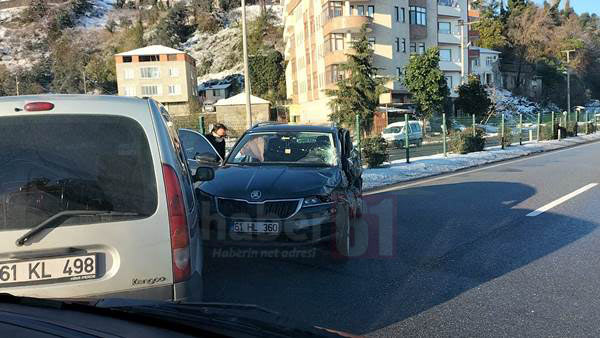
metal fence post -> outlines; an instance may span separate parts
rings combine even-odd
[[[589,115],[587,110],[586,109],[585,116],[585,133],[588,134],[589,134]]]
[[[472,125],[473,133],[473,137],[476,137],[476,123],[475,114],[473,114],[472,117]]]
[[[201,115],[199,117],[199,128],[198,128],[200,133],[204,135],[205,134],[205,130],[204,123],[205,117]]]
[[[522,145],[522,130],[523,116],[524,115],[520,114],[519,125],[519,144]]]
[[[443,144],[443,149],[444,157],[447,157],[447,148],[446,131],[446,113],[443,113],[442,118],[442,126]]]
[[[552,134],[551,139],[554,139],[555,123],[555,114],[556,113],[552,112],[551,117],[551,124]]]
[[[541,113],[538,112],[537,117],[537,137],[536,139],[538,143],[540,141],[540,137],[541,121]]]
[[[404,126],[405,132],[405,138],[404,143],[406,154],[406,163],[410,163],[410,155],[409,132],[410,128],[409,123],[409,118],[408,114],[405,114],[405,128]]]
[[[575,126],[574,128],[575,136],[578,136],[579,132],[579,127],[578,129],[579,123],[579,110],[577,109],[575,113]]]
[[[360,114],[357,113],[355,117],[355,136],[356,138],[358,151],[360,155],[358,156],[362,156],[361,148],[361,144],[360,125]]]
[[[504,149],[505,149],[505,119],[504,112],[501,117],[501,148]]]

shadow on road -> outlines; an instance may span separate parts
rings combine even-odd
[[[466,183],[417,187],[364,197],[368,208],[356,233],[356,242],[368,243],[368,249],[342,266],[317,259],[260,259],[208,258],[205,275],[205,301],[213,301],[257,304],[279,312],[283,315],[317,325],[358,333],[367,333],[403,320],[452,299],[462,293],[550,254],[592,232],[597,224],[558,215],[547,214],[534,218],[524,217],[530,210],[512,208],[535,194],[535,190],[529,186],[516,183],[492,182],[470,182]]]

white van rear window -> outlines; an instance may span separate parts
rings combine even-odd
[[[155,174],[147,137],[140,125],[132,119],[118,116],[80,115],[22,116],[0,117],[0,231],[31,228],[60,212],[70,210],[95,210],[120,212],[120,216],[91,216],[71,217],[63,224],[79,224],[102,223],[133,218],[143,218],[152,215],[157,207],[157,191]]]

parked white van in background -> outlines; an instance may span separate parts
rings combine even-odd
[[[110,297],[167,300],[197,299],[201,297],[203,258],[199,227],[199,210],[193,190],[193,182],[178,134],[167,122],[168,112],[154,100],[121,97],[70,95],[5,97],[0,99],[0,293],[45,298],[103,298]],[[214,174],[210,168],[198,168],[197,180],[208,180]]]
[[[406,123],[403,121],[389,124],[382,132],[382,137],[385,139],[389,146],[401,148],[405,148],[405,136],[408,128],[408,133],[409,145],[415,145],[419,148],[422,144],[423,140],[423,135],[421,123],[418,121],[409,121],[409,128],[404,127]]]

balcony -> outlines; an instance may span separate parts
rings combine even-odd
[[[461,17],[461,9],[457,0],[438,0],[438,16],[459,17]]]
[[[461,70],[461,63],[457,61],[440,61],[439,64],[440,69],[443,71],[453,71],[460,72]]]
[[[325,53],[324,62],[326,66],[345,63],[347,60],[346,54],[350,52],[347,50],[340,50],[336,51],[333,51]]]
[[[323,27],[323,34],[326,35],[333,33],[346,33],[350,32],[355,33],[360,31],[361,27],[365,24],[370,24],[373,22],[373,18],[366,16],[338,16],[327,18],[325,23]]]
[[[461,44],[461,40],[460,35],[449,34],[439,33],[438,36],[438,43],[443,44],[454,44],[459,45]]]

